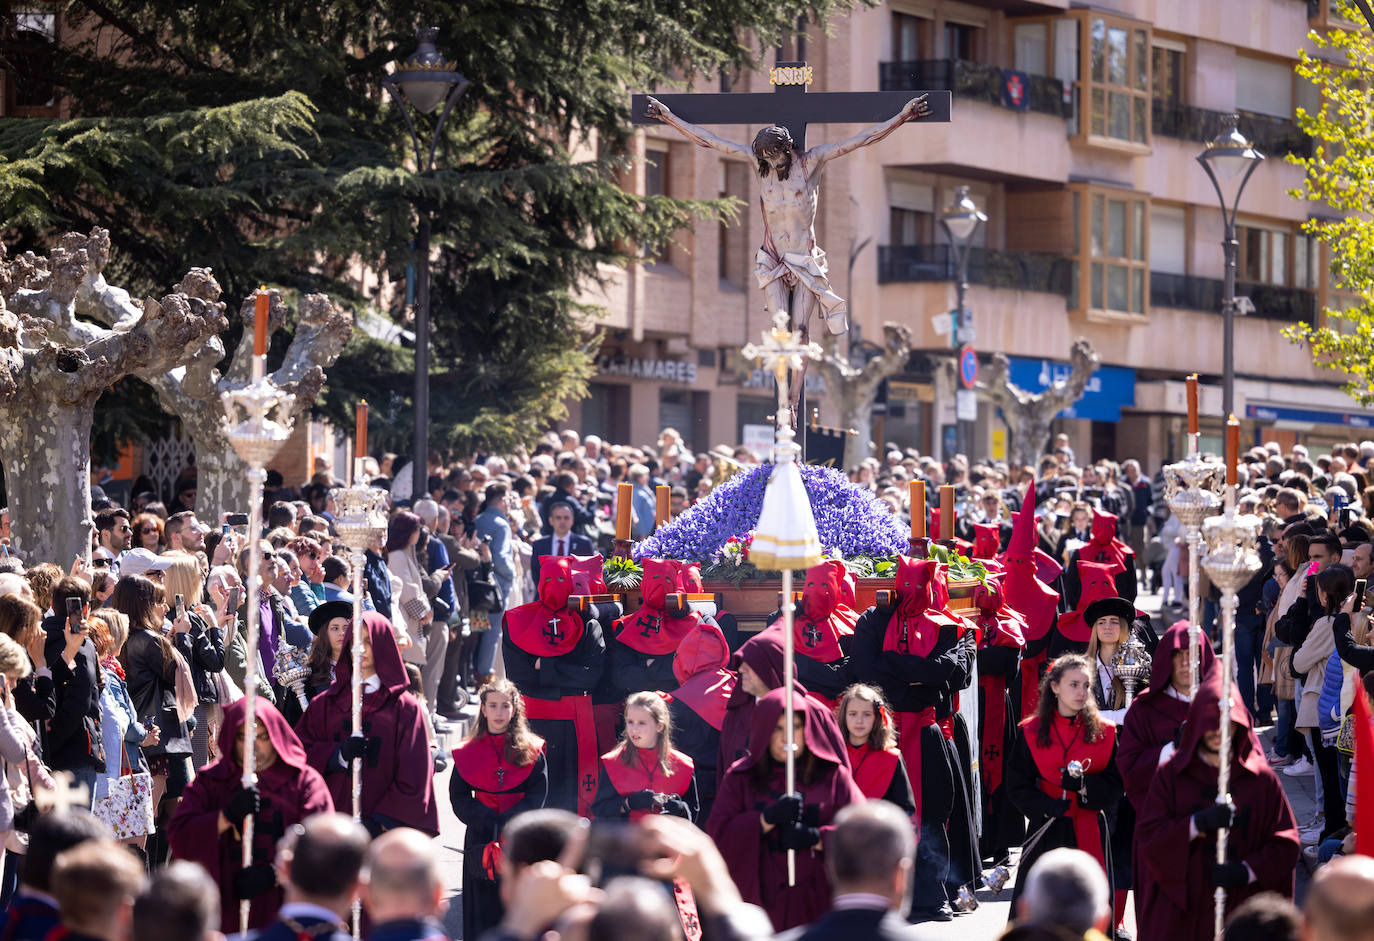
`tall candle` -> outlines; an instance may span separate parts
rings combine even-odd
[[[926,534],[926,519],[925,484],[924,480],[914,480],[909,483],[910,499],[912,538],[924,538]]]
[[[656,488],[656,527],[670,521],[670,487],[667,485],[658,485]]]
[[[359,402],[355,415],[356,419],[355,442],[355,456],[359,458],[365,457],[367,453],[367,438],[369,414],[369,408],[365,399]]]
[[[633,497],[633,485],[628,482],[623,482],[618,485],[617,508],[615,535],[616,540],[628,541],[631,537],[631,508]]]
[[[1191,374],[1187,378],[1188,434],[1199,434],[1198,380],[1197,374]]]
[[[955,498],[953,485],[941,485],[940,490],[940,539],[947,540],[952,540],[954,536],[955,513],[954,508]]]
[[[1225,449],[1226,455],[1226,484],[1233,487],[1237,485],[1238,476],[1237,472],[1239,448],[1240,425],[1234,413],[1228,419],[1226,429]]]
[[[265,286],[259,288],[255,295],[254,348],[254,356],[265,356],[267,349],[269,295]]]

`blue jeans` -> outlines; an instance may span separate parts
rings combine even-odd
[[[85,768],[72,771],[74,778],[76,784],[87,786],[89,797],[87,808],[88,810],[93,808],[95,796],[95,785],[99,772],[93,768]]]
[[[1317,859],[1318,865],[1323,865],[1327,862],[1341,850],[1343,839],[1332,837],[1321,842],[1318,851]]]
[[[1276,699],[1276,714],[1274,748],[1276,755],[1300,758],[1308,754],[1308,749],[1304,738],[1295,731],[1296,711],[1295,701],[1291,698]]]
[[[473,659],[473,672],[479,676],[494,673],[496,656],[502,640],[502,629],[504,618],[504,611],[490,613],[491,628],[479,635],[477,646]]]
[[[1262,711],[1267,712],[1256,700],[1256,678],[1260,663],[1265,626],[1263,622],[1257,620],[1252,623],[1248,623],[1238,618],[1235,631],[1235,651],[1237,666],[1237,681],[1242,700],[1252,717],[1258,717]]]

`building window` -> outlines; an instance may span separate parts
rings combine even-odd
[[[1049,75],[1048,42],[1048,23],[1042,22],[1032,22],[1013,25],[1013,69],[1032,75]]]
[[[741,212],[731,223],[723,221],[720,225],[718,248],[718,279],[736,288],[744,289],[746,282],[746,264],[750,258],[747,244],[746,213]],[[722,160],[720,164],[719,196],[730,197],[748,204],[749,166],[739,161]]]
[[[6,114],[10,116],[47,116],[55,114],[55,89],[53,79],[53,51],[56,38],[57,20],[56,13],[28,10],[12,12],[9,20],[3,58],[8,74],[6,78]]]
[[[644,196],[668,196],[668,163],[669,153],[667,149],[657,149],[649,146],[646,151]]]
[[[944,28],[945,44],[945,58],[958,60],[977,61],[979,28],[966,24],[947,21]]]
[[[1238,253],[1237,272],[1238,280],[1245,282],[1287,286],[1289,282],[1288,273],[1288,249],[1290,234],[1289,230],[1255,224],[1237,224]]]
[[[1100,315],[1114,320],[1123,316],[1140,317],[1148,314],[1149,232],[1149,198],[1143,195],[1119,190],[1087,187],[1075,187],[1077,212],[1087,214],[1077,222],[1087,234],[1086,243],[1078,241],[1078,276],[1086,282],[1078,286],[1078,301],[1089,316]]]
[[[1133,21],[1092,13],[1087,16],[1089,38],[1085,87],[1088,116],[1088,138],[1097,142],[1108,142],[1148,147],[1150,142],[1151,34],[1148,27]]]
[[[908,209],[890,208],[890,244],[897,246],[911,246],[930,244],[933,224],[933,214]]]
[[[1152,89],[1154,98],[1168,105],[1180,106],[1186,103],[1186,53],[1181,49],[1157,45],[1152,48]]]
[[[1299,233],[1294,236],[1294,286],[1301,289],[1317,290],[1320,283],[1320,243],[1313,237]]]
[[[1294,76],[1292,61],[1237,55],[1235,60],[1236,76],[1236,108],[1241,111],[1287,119],[1292,119],[1294,112]]]
[[[892,17],[892,60],[900,62],[915,62],[927,57],[922,52],[928,44],[924,41],[930,21],[908,13],[893,12]]]

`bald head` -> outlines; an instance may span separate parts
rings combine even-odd
[[[423,833],[409,828],[398,828],[384,833],[372,842],[365,861],[363,901],[373,922],[380,923],[402,919],[420,919],[441,916],[445,907],[433,841]]]
[[[1307,941],[1374,941],[1374,857],[1352,855],[1337,858],[1319,869],[1315,875],[1306,901]]]

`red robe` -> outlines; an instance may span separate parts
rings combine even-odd
[[[833,729],[835,720],[815,699],[793,692],[794,713],[803,717],[802,742],[806,747],[797,760],[797,786],[805,805],[803,823],[820,829],[823,841],[810,849],[796,852],[796,885],[787,886],[787,852],[778,843],[776,828],[765,835],[760,819],[760,806],[775,801],[785,793],[785,767],[773,764],[768,749],[771,736],[784,712],[784,690],[775,690],[758,701],[751,730],[749,754],[734,764],[724,778],[706,829],[720,850],[744,900],[765,907],[777,932],[815,921],[830,908],[831,889],[823,861],[824,834],[831,828],[834,816],[846,805],[866,800],[849,772],[845,756],[826,729],[826,718]],[[759,780],[756,765],[763,761],[770,770],[765,780]],[[813,767],[809,782],[805,773],[808,762]]]
[[[1035,487],[1033,479],[1028,485],[1022,511],[1014,517],[1012,534],[1007,550],[999,558],[1006,572],[1003,587],[1007,605],[1021,615],[1027,624],[1023,633],[1026,646],[1020,667],[1019,696],[1012,695],[1019,717],[1028,717],[1036,712],[1040,678],[1046,662],[1050,636],[1056,620],[1059,597],[1041,577],[1038,557],[1044,553],[1038,549],[1034,511]]]
[[[241,700],[224,707],[224,720],[218,737],[220,759],[201,770],[186,788],[166,828],[173,856],[200,864],[220,888],[221,931],[230,933],[239,931],[239,905],[233,889],[234,878],[242,868],[242,842],[236,830],[217,831],[220,813],[240,786],[242,770],[234,740],[244,720],[245,702]],[[308,764],[302,742],[274,706],[260,697],[256,708],[257,720],[266,730],[279,759],[272,765],[258,771],[258,788],[265,809],[254,819],[254,864],[273,864],[277,842],[290,827],[315,814],[332,812],[336,806],[320,773]],[[274,888],[251,900],[249,928],[262,928],[273,921],[284,897],[281,888]]]
[[[1155,775],[1137,825],[1138,858],[1141,868],[1142,895],[1137,899],[1137,910],[1148,914],[1139,924],[1138,937],[1142,941],[1209,941],[1213,936],[1214,885],[1210,876],[1216,857],[1215,834],[1190,838],[1191,814],[1215,803],[1218,771],[1196,754],[1203,735],[1219,727],[1220,675],[1215,669],[1201,685],[1190,708],[1185,730],[1176,753]],[[1279,780],[1267,762],[1244,705],[1234,690],[1230,716],[1235,730],[1229,792],[1239,817],[1228,837],[1228,860],[1244,862],[1256,877],[1248,885],[1227,890],[1227,913],[1250,897],[1266,890],[1292,898],[1300,845],[1295,817]]]
[[[435,836],[439,831],[438,812],[433,790],[433,761],[422,706],[408,690],[409,681],[390,621],[377,612],[363,612],[362,622],[370,637],[375,668],[381,687],[363,696],[362,713],[363,734],[369,738],[369,754],[362,759],[361,818],[385,829],[407,826]],[[351,687],[352,659],[345,653],[335,666],[335,682],[312,700],[296,727],[310,764],[323,773],[335,804],[341,811],[352,811],[351,771],[336,757],[340,743],[352,733]],[[352,627],[344,640],[344,652],[351,650]]]

